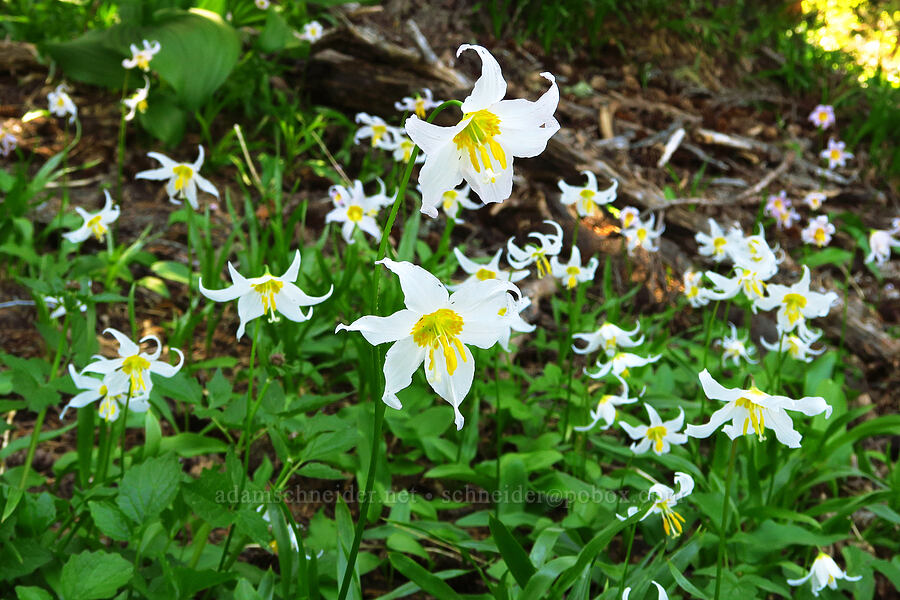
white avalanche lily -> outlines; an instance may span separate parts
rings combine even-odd
[[[367,197],[364,192],[362,182],[356,179],[350,189],[337,185],[330,188],[329,193],[335,206],[326,216],[325,223],[341,223],[341,231],[344,241],[349,244],[355,243],[352,236],[355,229],[358,228],[373,237],[376,242],[380,241],[382,234],[375,217],[385,201],[389,202],[393,201],[383,194],[384,187],[382,182],[382,193],[372,197]]]
[[[146,39],[142,41],[142,49],[135,44],[130,44],[130,49],[132,56],[122,61],[122,66],[127,69],[131,69],[137,67],[146,72],[149,70],[149,64],[153,57],[161,50],[161,44],[157,41],[150,42]]]
[[[496,279],[504,281],[517,282],[525,278],[529,274],[527,270],[506,271],[499,267],[500,258],[502,254],[502,248],[497,251],[488,263],[482,264],[474,262],[465,256],[458,247],[453,249],[460,268],[470,276],[460,284],[447,285],[447,288],[453,291],[474,280],[483,281]]]
[[[681,499],[691,494],[694,488],[693,478],[689,474],[682,472],[676,472],[674,478],[675,484],[678,488],[677,492],[667,486],[657,483],[650,487],[649,494],[656,497],[650,510],[643,516],[641,520],[652,514],[661,514],[663,527],[666,534],[676,538],[682,533],[685,520],[680,514],[673,509]],[[639,509],[633,506],[627,510],[627,516],[616,515],[619,520],[625,520],[635,514]]]
[[[838,301],[838,295],[834,292],[822,293],[809,291],[810,272],[808,267],[804,265],[802,278],[792,286],[773,284],[767,285],[767,296],[755,300],[755,305],[763,310],[770,310],[778,308],[777,317],[777,324],[780,332],[786,333],[792,331],[799,325],[803,325],[806,319],[826,316],[834,303]]]
[[[394,104],[396,110],[403,112],[412,112],[421,119],[425,119],[427,110],[438,107],[443,102],[434,100],[432,91],[428,88],[424,88],[422,95],[417,94],[413,97],[405,97]]]
[[[683,281],[684,293],[692,307],[699,307],[707,305],[710,301],[708,296],[702,286],[703,273],[691,270],[687,270],[683,276]]]
[[[841,570],[832,558],[827,554],[820,551],[813,563],[808,574],[804,577],[797,579],[787,579],[787,583],[792,586],[798,586],[810,580],[812,592],[814,596],[818,597],[821,590],[827,587],[831,589],[837,589],[837,580],[842,579],[852,582],[860,580],[862,576],[848,576],[846,571]]]
[[[684,433],[677,433],[684,426],[684,412],[681,408],[679,416],[669,421],[662,421],[654,408],[650,404],[644,403],[650,421],[649,425],[632,426],[621,420],[620,425],[633,440],[641,440],[631,444],[630,448],[636,454],[642,454],[651,448],[655,454],[660,455],[667,453],[671,450],[671,444],[681,445],[686,443],[688,438]]]
[[[760,338],[761,345],[771,352],[787,351],[791,357],[797,360],[809,363],[813,361],[813,357],[822,354],[826,348],[814,349],[810,346],[822,335],[809,332],[807,337],[790,334],[785,336],[783,341],[777,339],[774,343],[770,343],[764,338]]]
[[[881,230],[873,230],[869,237],[870,251],[863,262],[868,263],[875,262],[880,266],[890,259],[891,251],[891,247],[900,247],[900,240],[894,238],[891,231]]]
[[[722,429],[732,440],[749,433],[751,428],[761,442],[765,439],[765,428],[773,429],[778,441],[792,448],[799,448],[802,437],[793,427],[793,423],[786,410],[797,411],[811,417],[824,412],[826,418],[830,417],[832,409],[822,397],[806,397],[796,400],[783,396],[770,395],[753,386],[748,390],[736,388],[732,389],[726,388],[714,380],[705,368],[698,376],[704,392],[708,398],[725,401],[727,404],[712,414],[709,422],[701,426],[688,425],[685,432],[689,437],[706,438],[713,434],[720,426],[729,421]]]
[[[602,363],[598,360],[595,366],[599,370],[591,374],[585,367],[584,372],[588,377],[595,379],[599,379],[611,372],[616,376],[626,377],[629,373],[629,369],[637,367],[641,367],[657,361],[662,355],[657,355],[645,358],[630,353],[618,352],[607,363]]]
[[[561,180],[557,183],[562,195],[560,202],[564,205],[575,205],[576,213],[582,217],[589,216],[599,209],[599,206],[608,204],[614,201],[617,196],[618,181],[614,180],[610,188],[599,191],[596,175],[590,171],[582,171],[588,180],[586,186],[572,186]]]
[[[202,190],[218,198],[219,194],[215,187],[206,179],[198,173],[204,160],[204,150],[202,146],[198,146],[199,152],[197,160],[193,163],[178,163],[158,152],[151,152],[147,155],[163,165],[159,168],[140,172],[135,175],[137,179],[160,180],[168,180],[166,189],[170,202],[177,204],[181,204],[178,198],[186,198],[193,209],[198,211],[197,191],[198,187]]]
[[[724,365],[726,361],[730,359],[736,367],[742,359],[752,364],[759,362],[751,357],[755,352],[755,347],[745,345],[749,338],[749,334],[743,338],[738,338],[736,326],[732,323],[728,323],[731,331],[730,335],[726,334],[720,342],[723,349],[722,364]]]
[[[65,83],[61,83],[54,90],[47,95],[50,113],[58,117],[64,117],[69,114],[69,123],[74,122],[77,117],[77,108],[68,94],[69,87]]]
[[[454,188],[465,178],[484,204],[502,202],[511,195],[514,157],[534,157],[544,150],[550,137],[559,130],[559,124],[553,116],[559,100],[559,92],[552,74],[544,72],[540,75],[551,82],[551,88],[537,101],[517,100],[503,100],[507,87],[496,59],[484,47],[464,44],[457,50],[457,56],[467,50],[476,50],[482,61],[482,72],[471,93],[462,103],[463,118],[454,127],[442,127],[428,123],[417,116],[410,116],[405,125],[408,135],[427,155],[418,179],[423,191],[422,212],[432,217],[437,215],[436,207],[445,191]]]
[[[732,226],[727,235],[716,221],[710,218],[708,222],[710,233],[708,234],[701,232],[695,233],[695,239],[699,245],[698,251],[701,255],[710,257],[716,262],[720,262],[729,257],[731,251],[737,243],[737,239],[742,239],[743,237],[738,229]],[[738,235],[736,240],[735,232]]]
[[[64,238],[73,243],[79,243],[84,241],[93,234],[96,238],[98,242],[102,242],[108,230],[108,225],[117,220],[120,213],[120,207],[114,206],[110,195],[108,191],[104,190],[105,198],[105,203],[103,208],[99,211],[95,213],[89,213],[80,207],[75,207],[75,211],[83,218],[83,224],[79,228],[71,232],[63,234]]]
[[[413,150],[415,149],[415,143],[403,134],[398,140],[392,154],[395,161],[407,164],[412,157]],[[415,164],[420,164],[425,162],[425,156],[420,153],[416,155]]]
[[[619,211],[619,219],[623,230],[631,228],[633,224],[637,221],[640,213],[639,213],[638,209],[632,206],[627,206]]]
[[[539,244],[529,243],[523,249],[513,243],[513,238],[509,239],[507,245],[507,259],[510,265],[517,269],[524,269],[532,264],[536,265],[539,279],[551,272],[551,266],[547,257],[558,255],[562,247],[563,230],[559,224],[552,220],[543,221],[556,229],[556,234],[544,234],[537,232],[532,232],[528,235],[538,240]]]
[[[131,121],[136,115],[137,111],[144,113],[148,106],[147,100],[150,84],[149,79],[145,76],[145,85],[143,88],[139,88],[133,95],[123,100],[122,102],[128,110],[127,114],[125,116],[125,121]]]
[[[201,278],[199,282],[200,293],[216,302],[225,302],[238,299],[238,313],[240,321],[236,336],[239,340],[245,332],[246,323],[268,313],[270,322],[278,322],[277,312],[294,322],[303,322],[311,318],[313,311],[311,307],[305,315],[300,307],[312,306],[320,303],[329,298],[333,291],[332,285],[327,294],[317,297],[307,295],[295,285],[299,272],[301,257],[298,249],[290,266],[281,277],[276,277],[267,271],[264,275],[249,279],[239,274],[229,261],[228,268],[233,284],[230,288],[219,290],[211,290],[204,287]]]
[[[615,423],[617,413],[616,408],[618,406],[635,403],[643,395],[644,389],[637,397],[629,398],[629,388],[627,382],[619,377],[623,389],[620,395],[605,394],[601,396],[595,409],[590,411],[590,415],[592,422],[584,426],[572,427],[577,431],[587,431],[593,429],[602,419],[606,424],[600,428],[605,431]]]
[[[581,262],[581,255],[578,246],[573,246],[570,260],[564,265],[559,262],[557,256],[553,256],[550,261],[552,275],[557,278],[565,285],[567,289],[573,289],[579,283],[587,282],[593,280],[598,266],[598,259],[593,256],[586,265],[582,267]]]
[[[361,112],[355,116],[356,122],[364,125],[354,134],[354,143],[359,144],[362,139],[371,139],[371,147],[387,150],[394,150],[397,146],[403,134],[401,129],[389,125],[380,117]]]
[[[44,296],[42,299],[48,309],[54,309],[49,314],[50,319],[55,319],[65,315],[67,311],[64,298],[63,296]],[[75,308],[82,312],[82,313],[87,311],[87,305],[83,302],[76,299],[75,302]],[[90,281],[88,287],[90,289]]]
[[[658,600],[669,600],[668,596],[664,588],[660,584],[655,581],[650,581],[657,588],[658,592]],[[622,600],[629,600],[630,593],[632,588],[627,586],[623,591]]]
[[[815,245],[818,247],[823,247],[829,244],[835,231],[834,225],[830,223],[826,215],[820,215],[815,218],[810,220],[808,226],[801,231],[801,238],[805,243]]]
[[[521,312],[528,308],[532,303],[531,299],[524,295],[517,299],[513,295],[508,295],[507,304],[507,308],[499,310],[499,316],[505,319],[505,330],[498,343],[505,351],[509,352],[509,342],[512,332],[529,333],[535,330],[536,326],[525,321],[521,316]]]
[[[80,408],[99,400],[98,412],[102,418],[109,422],[117,420],[120,413],[120,407],[128,404],[129,410],[136,412],[146,412],[149,408],[149,391],[144,392],[137,396],[128,398],[129,386],[129,377],[122,371],[113,371],[108,373],[101,379],[79,374],[71,363],[69,369],[70,376],[78,389],[84,390],[72,398],[66,405],[60,415],[62,420],[69,407]]]
[[[657,241],[665,230],[665,225],[661,223],[657,229],[655,226],[655,215],[651,214],[648,220],[644,221],[638,218],[632,223],[631,227],[623,229],[622,233],[625,237],[628,254],[632,255],[635,250],[640,247],[649,252],[655,252],[659,250]]]
[[[150,340],[156,343],[156,349],[151,353],[141,352],[139,345],[131,340],[123,333],[113,328],[106,328],[103,333],[110,333],[119,344],[118,353],[120,357],[113,359],[107,359],[101,356],[94,356],[95,362],[89,364],[84,368],[83,372],[99,373],[105,376],[117,372],[123,373],[128,379],[127,393],[131,395],[132,399],[148,395],[152,387],[151,373],[155,373],[164,377],[171,377],[177,373],[183,365],[184,357],[180,350],[174,348],[170,349],[178,355],[179,361],[177,365],[172,365],[159,359],[162,349],[162,345],[158,337],[151,335],[141,338],[140,343]]]
[[[426,379],[434,391],[453,407],[457,430],[463,428],[464,420],[459,407],[471,387],[475,370],[474,358],[467,345],[489,348],[508,335],[509,321],[500,314],[508,308],[507,291],[520,295],[513,284],[496,280],[475,281],[450,294],[443,284],[427,270],[407,262],[398,262],[385,258],[375,264],[382,264],[398,276],[405,299],[406,308],[386,317],[363,316],[349,325],[339,324],[335,331],[359,331],[371,345],[394,342],[386,354],[384,366],[385,388],[381,399],[395,410],[403,408],[396,394],[411,384],[413,374],[424,361]]]
[[[709,299],[717,300],[734,298],[741,290],[753,302],[752,307],[755,313],[757,307],[755,301],[764,297],[766,286],[765,280],[758,271],[745,269],[740,267],[734,267],[733,276],[729,278],[712,271],[706,271],[705,274],[715,287],[704,292]]]
[[[582,354],[588,354],[592,353],[602,346],[609,357],[615,356],[617,347],[630,348],[643,344],[644,338],[642,334],[637,340],[631,338],[639,332],[640,324],[638,322],[632,331],[626,331],[606,321],[598,330],[592,333],[580,333],[572,335],[573,339],[585,341],[587,345],[583,348],[579,348],[573,344],[572,348],[575,353]]]
[[[476,210],[485,205],[469,200],[470,186],[465,183],[462,188],[451,189],[444,192],[441,201],[441,207],[447,218],[452,219],[457,225],[464,221],[458,217],[460,209],[464,208],[468,210]],[[417,188],[421,195],[422,189],[420,185]]]

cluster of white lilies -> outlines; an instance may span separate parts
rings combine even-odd
[[[534,330],[519,314],[530,302],[517,285],[534,267],[538,277],[553,275],[566,290],[593,280],[598,263],[595,256],[584,265],[577,246],[572,245],[568,262],[560,262],[564,232],[557,222],[547,220],[552,232],[532,231],[523,247],[510,238],[505,248],[511,271],[500,268],[501,249],[486,264],[467,257],[459,247],[453,251],[467,279],[457,284],[446,284],[419,265],[385,258],[376,261],[398,277],[406,307],[388,316],[366,315],[335,330],[358,332],[372,345],[391,343],[385,358],[383,402],[394,409],[403,408],[397,394],[411,384],[413,375],[424,363],[425,377],[432,389],[452,406],[457,430],[465,424],[460,408],[473,383],[476,362],[470,348],[508,347],[512,333]],[[506,84],[496,59],[482,46],[462,45],[458,53],[474,50],[482,61],[482,74],[461,106],[463,117],[454,127],[441,127],[424,121],[426,111],[439,105],[429,90],[396,103],[397,110],[413,113],[402,128],[389,125],[379,117],[359,113],[356,140],[370,139],[372,147],[392,151],[397,161],[410,162],[415,146],[425,152],[419,178],[423,213],[435,217],[440,205],[449,219],[458,220],[459,210],[507,200],[513,188],[513,159],[538,155],[560,126],[553,116],[560,96],[553,75],[541,73],[551,86],[537,101],[505,100]],[[660,360],[660,355],[643,356],[630,352],[645,342],[638,325],[629,331],[607,322],[594,332],[575,333],[573,351],[584,356],[601,350],[601,358],[585,374],[594,379],[615,378],[622,393],[602,395],[591,415],[592,422],[575,430],[608,429],[618,422],[631,440],[633,453],[665,454],[691,437],[707,438],[720,429],[732,439],[751,434],[764,441],[766,428],[773,431],[778,442],[797,449],[802,439],[787,411],[829,416],[832,408],[820,397],[790,398],[751,388],[725,388],[704,369],[697,375],[705,396],[724,403],[705,424],[684,426],[684,409],[670,420],[662,420],[656,408],[644,401],[649,424],[632,425],[621,420],[616,407],[639,404],[644,392],[632,398],[627,381],[629,371]],[[688,271],[684,276],[684,293],[692,307],[744,295],[754,310],[775,311],[779,340],[762,344],[803,361],[812,361],[812,344],[822,335],[809,327],[808,320],[826,315],[838,296],[811,290],[808,267],[791,287],[768,282],[778,271],[780,250],[769,246],[762,231],[747,236],[735,225],[726,231],[710,218],[709,232],[696,235],[701,255],[717,263],[731,262],[730,273]],[[184,357],[174,366],[160,360],[161,342],[153,335],[139,341],[154,341],[157,349],[149,355],[122,333],[107,328],[120,344],[118,359],[96,358],[79,372],[70,364],[72,379],[81,391],[67,406],[82,407],[99,400],[101,417],[111,422],[119,417],[120,408],[146,412],[153,374],[168,377],[179,371]],[[199,282],[200,293],[216,302],[237,301],[239,339],[249,322],[266,314],[271,322],[282,316],[298,323],[312,318],[312,306],[328,300],[332,292],[312,297],[296,287],[301,257],[299,249],[284,275],[243,276],[229,261],[231,288],[212,289]],[[351,245],[357,228],[379,241],[378,211],[396,201],[381,182],[379,191],[368,197],[359,180],[328,190],[333,206],[325,221],[339,223],[343,239]],[[199,174],[204,156],[202,146],[194,163],[181,163],[155,152],[148,154],[162,166],[137,174],[138,178],[166,181],[166,193],[173,203],[185,199],[196,210],[198,189],[218,197],[217,189]],[[675,472],[675,490],[655,481],[648,491],[655,500],[648,514],[660,514],[666,535],[681,535],[685,519],[673,508],[695,489],[690,474]],[[561,201],[584,217],[616,200],[617,182],[600,191],[595,174],[586,171],[587,184],[581,188],[560,182]],[[635,207],[617,210],[628,251],[656,251],[663,227],[653,214],[644,221]],[[65,237],[76,244],[94,236],[99,242],[120,213],[107,193],[105,208],[94,214],[78,209],[84,224]],[[806,578],[788,581],[792,586],[811,579],[814,593],[846,576],[826,554],[820,554]],[[753,361],[754,351],[730,323],[731,335],[722,339],[723,361]],[[128,63],[145,71],[160,45],[145,41]],[[74,118],[76,110],[63,89],[50,102]],[[783,212],[771,212],[781,226],[793,220],[783,195],[777,197]],[[471,189],[483,204],[467,199]],[[816,241],[832,235],[811,233]],[[661,599],[666,591],[656,583]]]

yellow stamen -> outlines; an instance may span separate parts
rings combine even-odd
[[[453,140],[459,150],[466,150],[472,165],[476,172],[481,173],[482,167],[487,171],[493,172],[491,156],[504,170],[508,167],[504,150],[493,138],[500,133],[500,119],[495,114],[485,110],[480,110],[474,113],[463,114],[463,121],[470,120],[464,129],[455,136]]]
[[[817,228],[813,236],[814,240],[818,246],[823,246],[826,242],[826,235],[824,229],[820,228]]]
[[[182,191],[189,182],[193,175],[193,171],[190,166],[181,164],[173,167],[173,173],[176,177],[175,184],[175,192]]]
[[[832,161],[838,161],[841,159],[842,155],[842,151],[838,149],[834,149],[830,151],[830,157]]]
[[[577,284],[577,276],[580,272],[580,268],[574,266],[570,266],[566,268],[566,272],[569,276],[567,282],[567,289],[573,289]]]
[[[545,275],[551,272],[549,261],[546,256],[543,249],[538,248],[538,249],[533,250],[531,256],[535,259],[535,263],[538,271],[538,277],[541,278]]]
[[[271,322],[278,321],[275,315],[276,305],[275,295],[282,290],[284,283],[274,278],[270,278],[264,282],[252,285],[253,289],[260,294],[265,314],[267,311],[270,315],[269,320]]]
[[[802,317],[801,309],[805,307],[807,303],[807,299],[803,295],[795,293],[790,293],[785,295],[783,301],[785,313],[792,325]]]
[[[760,441],[765,440],[764,431],[765,427],[764,414],[764,408],[761,404],[754,403],[750,398],[742,397],[736,401],[735,405],[747,410],[749,414],[749,418],[745,418],[743,429],[743,435],[747,434],[751,424]],[[765,395],[756,388],[751,388],[750,393],[757,395]]]
[[[683,529],[682,525],[686,520],[677,512],[668,507],[668,499],[657,503],[658,508],[660,509],[665,533],[674,537],[681,535]]]
[[[475,274],[476,278],[482,281],[496,279],[497,275],[495,271],[489,270],[484,268],[480,268]]]
[[[355,205],[351,205],[347,210],[347,218],[352,222],[357,223],[363,218],[364,214],[362,207]]]
[[[148,103],[146,100],[142,100],[138,102],[137,107],[138,111],[142,113],[145,113],[148,107]]]
[[[387,127],[384,125],[372,125],[372,141],[371,143],[372,147],[375,147],[379,141],[387,132]]]
[[[417,96],[414,102],[415,108],[415,114],[421,119],[426,119],[425,105],[425,101],[423,97]]]
[[[637,230],[636,235],[638,239],[640,242],[644,242],[648,234],[648,232],[646,228],[641,227]]]
[[[108,422],[115,420],[118,415],[119,407],[117,401],[112,398],[106,397],[100,402],[98,412],[101,417]]]
[[[425,369],[433,371],[437,369],[434,360],[434,351],[439,348],[443,351],[447,373],[452,376],[458,365],[457,355],[466,363],[465,349],[458,337],[462,330],[464,322],[461,316],[453,310],[444,308],[420,317],[413,327],[411,332],[414,342],[420,347],[428,347],[428,356]]]
[[[583,208],[585,212],[589,213],[593,211],[596,204],[594,200],[595,192],[591,190],[585,189],[579,193],[581,203]]]
[[[661,452],[663,448],[663,442],[667,432],[666,428],[664,426],[660,425],[661,426],[649,427],[645,435],[646,438],[654,442],[654,448],[657,453]]]
[[[132,396],[139,391],[146,391],[146,387],[142,373],[150,368],[150,362],[146,359],[138,354],[125,358],[121,368],[123,373],[130,376],[130,388]]]
[[[97,215],[88,220],[87,227],[92,230],[97,240],[101,242],[103,241],[103,236],[107,230],[105,226],[101,221],[101,215]]]
[[[720,236],[721,237],[716,237],[713,241],[714,251],[717,256],[723,254],[727,242],[725,238]]]

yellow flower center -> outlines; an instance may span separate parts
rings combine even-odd
[[[790,293],[785,295],[783,301],[785,313],[792,325],[797,321],[802,318],[801,309],[805,307],[807,303],[807,299],[803,295],[796,293]]]
[[[357,223],[363,218],[364,214],[362,207],[355,205],[350,205],[347,210],[347,218],[352,222]]]
[[[493,172],[491,157],[500,165],[501,169],[507,169],[507,162],[504,150],[493,138],[500,133],[500,119],[495,114],[485,110],[480,110],[474,113],[463,114],[463,121],[469,119],[468,125],[454,137],[453,141],[459,150],[465,150],[468,154],[471,163],[476,172],[480,173],[483,165],[486,172]]]
[[[419,96],[417,96],[414,102],[415,108],[415,113],[420,119],[425,119],[426,115],[425,108],[425,99]]]
[[[682,525],[686,520],[677,512],[668,506],[668,500],[658,501],[656,505],[661,512],[665,534],[674,537],[680,536],[683,530]]]
[[[264,310],[264,313],[269,312],[269,322],[278,321],[275,315],[276,305],[275,295],[282,289],[284,283],[274,278],[270,278],[264,282],[252,285],[253,289],[260,294]]]
[[[838,161],[841,159],[842,155],[842,151],[838,149],[834,149],[830,151],[830,157],[832,161]]]
[[[596,194],[593,190],[585,189],[579,192],[580,201],[585,212],[588,213],[592,212],[595,207],[594,197]]]
[[[566,268],[566,272],[569,276],[567,280],[567,289],[573,289],[577,284],[577,276],[580,272],[581,268],[574,266],[570,266]]]
[[[146,111],[148,107],[148,102],[145,100],[140,100],[137,104],[137,110],[142,113],[146,112]]]
[[[122,372],[130,376],[130,392],[133,396],[137,391],[146,391],[146,386],[144,380],[143,373],[150,368],[150,362],[145,358],[137,354],[132,356],[125,358],[122,365]]]
[[[138,67],[142,70],[147,71],[149,68],[149,63],[152,57],[148,56],[146,52],[139,52],[135,57],[136,63]]]
[[[714,251],[717,256],[723,254],[727,242],[725,238],[720,236],[721,237],[716,237],[713,241]]]
[[[494,271],[484,268],[479,268],[475,275],[477,279],[482,281],[496,279],[498,274]]]
[[[663,439],[666,435],[667,431],[664,426],[660,425],[661,426],[649,427],[645,435],[645,437],[653,442],[655,452],[660,453],[663,448]]]
[[[693,286],[688,287],[685,293],[688,298],[694,298],[698,296],[699,294],[699,287],[695,285],[691,285]]]
[[[175,192],[182,191],[189,182],[193,175],[193,171],[190,166],[181,164],[183,165],[176,165],[173,169],[173,173],[176,177],[175,184]]]
[[[104,233],[108,230],[101,221],[101,215],[96,215],[90,219],[87,223],[87,227],[92,230],[97,240],[102,242]]]
[[[644,242],[648,234],[648,231],[644,228],[642,227],[637,230],[636,235],[638,239],[640,242]]]
[[[100,416],[108,422],[116,420],[118,416],[119,408],[118,402],[112,398],[106,397],[100,402],[98,410]]]
[[[434,351],[440,347],[444,356],[448,375],[453,375],[458,365],[457,354],[465,363],[466,359],[464,346],[458,337],[462,330],[464,323],[462,317],[453,310],[444,308],[420,317],[413,327],[411,334],[415,343],[420,347],[428,347],[428,358],[426,364],[426,369],[435,370]]]
[[[65,107],[65,98],[61,95],[57,97],[57,99],[56,103],[58,107],[63,108]]]
[[[549,262],[542,248],[536,248],[532,251],[531,255],[535,262],[538,272],[538,277],[541,278],[552,271],[551,270]]]
[[[412,152],[415,146],[413,142],[409,140],[405,140],[401,142],[400,146],[403,152],[402,157],[403,163],[408,163],[411,158]]]
[[[453,209],[457,202],[458,192],[454,190],[450,190],[443,193],[442,200],[442,205],[445,212],[449,212]]]
[[[634,219],[635,215],[631,212],[627,212],[622,215],[622,224],[625,229],[629,228]]]
[[[765,440],[764,431],[765,427],[764,416],[764,406],[754,403],[750,398],[742,397],[736,401],[735,405],[748,411],[749,417],[745,419],[743,426],[743,435],[747,434],[751,424],[760,441]],[[756,394],[763,395],[760,391],[755,388],[751,388],[750,392]]]
[[[826,242],[826,235],[825,230],[821,228],[817,228],[813,236],[815,241],[818,246],[823,246]]]
[[[829,118],[829,114],[825,111],[820,111],[818,115],[818,118],[820,122],[827,122]]]
[[[387,129],[386,125],[372,125],[372,146],[375,147],[382,137],[387,134]]]

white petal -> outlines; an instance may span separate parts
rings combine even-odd
[[[453,406],[457,431],[463,427],[464,419],[458,408],[470,389],[474,378],[475,363],[474,358],[468,348],[463,346],[464,353],[462,358],[458,357],[457,367],[452,375],[448,375],[446,363],[442,348],[437,348],[434,352],[434,368],[430,369],[426,359],[426,378],[434,391]]]
[[[476,50],[482,61],[482,71],[481,75],[474,85],[472,92],[464,101],[462,107],[463,113],[469,113],[484,109],[502,100],[506,93],[507,85],[504,79],[499,64],[486,48],[476,45],[462,44],[457,51],[457,58],[465,50]]]
[[[689,437],[702,438],[707,438],[712,434],[724,423],[732,418],[735,408],[733,405],[729,404],[712,413],[710,421],[703,425],[695,426],[697,425],[688,424],[684,433]]]
[[[466,126],[459,124],[453,127],[444,127],[432,124],[413,115],[409,117],[405,123],[406,132],[410,139],[429,157],[436,154],[442,149],[448,146],[453,147],[452,138]]]
[[[171,348],[170,351],[175,353],[179,356],[179,360],[177,364],[173,365],[160,361],[152,361],[149,370],[164,377],[171,377],[179,371],[183,365],[184,361],[184,355],[178,348]]]
[[[399,262],[386,258],[376,262],[376,264],[382,264],[398,276],[402,290],[404,294],[406,307],[421,314],[428,314],[447,305],[449,295],[442,283],[433,275],[423,268],[404,261]]]
[[[241,296],[238,301],[238,313],[240,321],[236,336],[239,340],[245,332],[246,323],[263,315],[265,311],[264,310],[261,295],[254,292]]]
[[[349,325],[339,324],[335,331],[359,331],[370,344],[375,345],[383,343],[396,341],[406,337],[411,337],[413,327],[422,314],[405,309],[386,317],[372,316],[363,316]]]
[[[461,160],[461,155],[452,143],[444,146],[434,153],[428,155],[419,175],[419,181],[422,191],[422,203],[421,212],[427,214],[433,218],[437,216],[437,207],[442,201],[443,193],[455,188],[463,179],[463,174],[460,168]]]
[[[290,283],[294,283],[297,279],[301,262],[301,255],[299,250],[296,250],[291,264],[280,279],[284,282]]]
[[[205,178],[195,172],[192,179],[196,181],[196,185],[202,190],[218,198],[219,194],[217,190],[214,185]]]
[[[729,402],[735,401],[742,396],[742,390],[736,388],[732,389],[726,388],[713,379],[708,370],[704,369],[698,376],[700,380],[703,389],[708,398],[721,400]]]
[[[109,333],[114,337],[119,344],[119,348],[118,352],[121,357],[127,357],[135,355],[139,353],[139,346],[127,337],[124,333],[112,328],[106,328],[103,333],[105,334]]]
[[[169,179],[173,176],[172,167],[162,167],[160,168],[142,171],[135,175],[135,179],[161,180],[165,180]]]
[[[385,388],[382,400],[390,406],[396,409],[403,408],[397,397],[395,393],[411,385],[412,375],[423,362],[425,355],[425,348],[417,346],[410,335],[395,342],[386,354],[383,372],[385,377]]]
[[[462,162],[462,174],[472,187],[472,191],[476,193],[483,204],[500,203],[510,197],[512,191],[513,175],[512,160],[508,155],[507,160],[508,164],[507,168],[501,169],[494,174],[493,181],[484,178],[484,173],[475,172],[471,162],[466,160]]]

